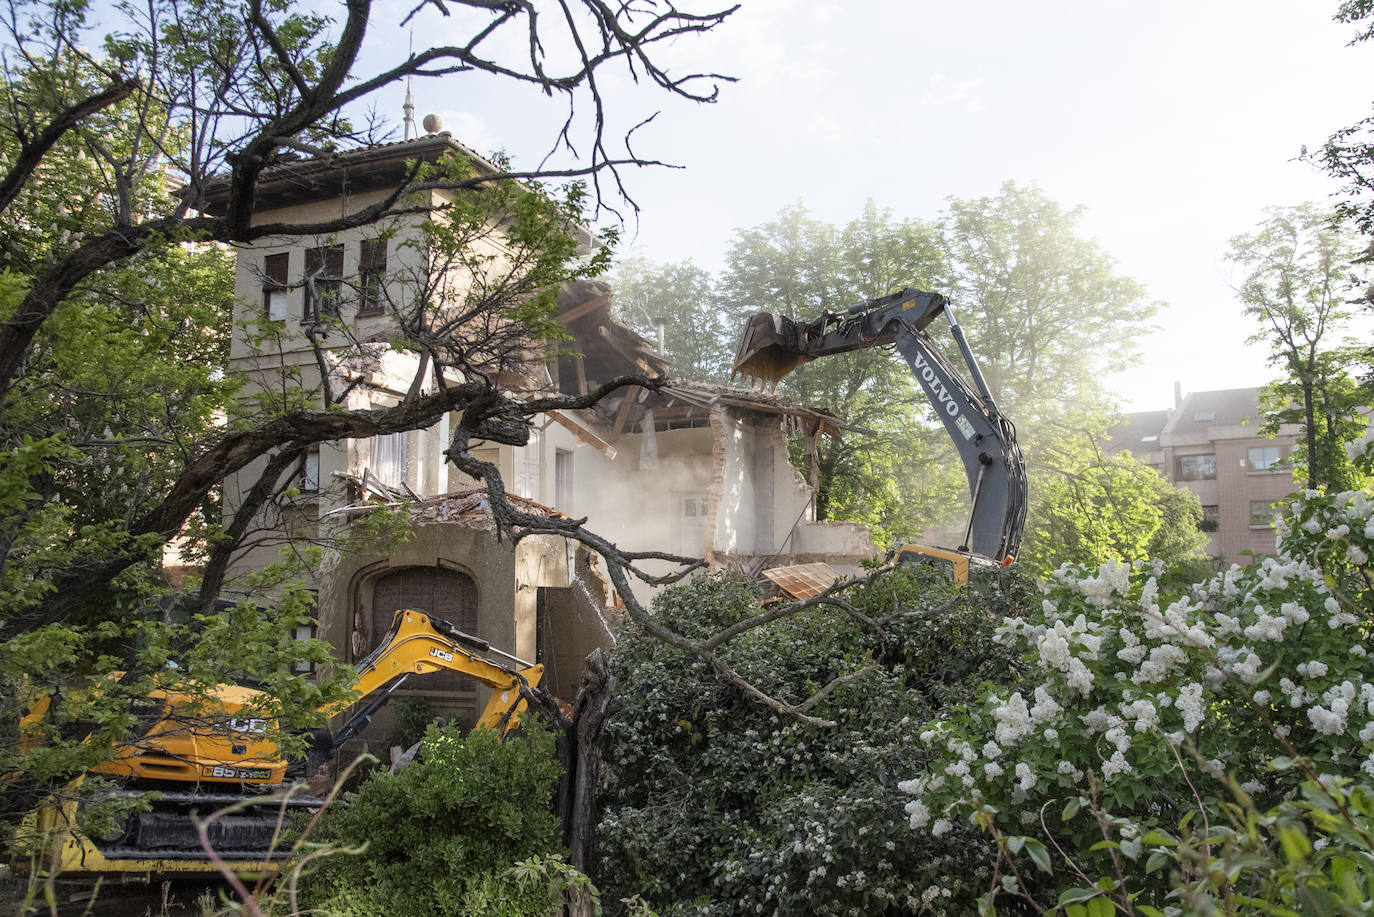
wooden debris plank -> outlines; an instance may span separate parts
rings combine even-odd
[[[609,437],[609,442],[613,444],[618,441],[624,429],[631,410],[635,403],[635,394],[639,390],[639,386],[630,386],[625,393]]]
[[[821,562],[814,563],[777,567],[763,571],[763,575],[793,597],[799,599],[809,598],[822,592],[840,578],[841,574],[828,564]]]

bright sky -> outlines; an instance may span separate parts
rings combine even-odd
[[[660,94],[629,91],[623,79],[605,84],[612,106],[635,112],[662,106],[664,114],[637,136],[636,151],[686,167],[630,174],[629,189],[642,208],[637,232],[624,248],[658,261],[692,260],[717,269],[734,230],[768,221],[787,203],[801,199],[816,217],[841,225],[857,214],[868,197],[902,217],[935,218],[948,198],[994,195],[1004,180],[1036,184],[1062,205],[1087,207],[1082,228],[1165,305],[1156,320],[1160,330],[1142,342],[1143,365],[1111,380],[1129,410],[1170,407],[1175,379],[1188,391],[1256,385],[1270,378],[1261,352],[1244,344],[1249,329],[1231,289],[1235,273],[1223,260],[1229,238],[1253,228],[1267,207],[1328,198],[1334,183],[1294,157],[1370,111],[1374,44],[1346,47],[1354,29],[1331,21],[1337,0],[1081,0],[1057,3],[992,0],[982,2],[743,0],[742,8],[713,35],[683,40],[669,50],[678,69],[713,69],[737,76],[715,105],[667,104]],[[547,148],[550,109],[536,110],[498,86],[479,93],[471,82],[461,84],[468,97],[443,95],[443,83],[416,84],[417,115],[437,110],[453,134],[481,151],[503,146],[525,164]],[[424,26],[442,28],[447,21],[429,15]]]

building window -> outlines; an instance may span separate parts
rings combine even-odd
[[[404,484],[406,479],[408,452],[408,435],[405,431],[397,433],[373,436],[370,442],[370,450],[371,458],[370,471],[382,484],[392,487],[398,487]]]
[[[301,459],[299,488],[302,493],[318,493],[320,477],[320,451],[318,446],[312,446],[304,454]]]
[[[1250,447],[1248,451],[1248,461],[1250,470],[1255,471],[1275,470],[1279,462],[1279,447]]]
[[[287,291],[289,263],[289,253],[280,253],[265,256],[263,264],[263,306],[266,319],[273,321],[283,321],[286,317]]]
[[[1215,505],[1202,505],[1202,517],[1199,523],[1199,531],[1210,533],[1218,531],[1219,527],[1219,506]]]
[[[514,491],[517,495],[533,500],[539,500],[540,468],[540,461],[542,450],[542,433],[538,430],[531,430],[528,442],[521,450],[516,471],[516,478]]]
[[[1216,463],[1214,454],[1190,455],[1178,456],[1176,460],[1176,481],[1186,481],[1216,480]]]
[[[1251,500],[1250,505],[1250,527],[1270,527],[1277,517],[1277,510],[1270,501],[1260,500]]]
[[[297,624],[293,636],[296,642],[303,643],[315,639],[318,631],[317,624],[313,623]],[[300,659],[293,664],[293,669],[295,673],[309,674],[314,673],[316,667],[314,662],[307,659]]]
[[[360,244],[359,279],[358,287],[359,297],[359,314],[374,314],[383,311],[384,303],[384,284],[387,265],[387,243],[385,239],[362,240]]]
[[[1193,418],[1193,422],[1204,423],[1209,423],[1215,420],[1215,410],[1201,410],[1196,412]]]
[[[566,450],[558,449],[555,453],[555,508],[563,512],[571,515],[573,511],[573,453]]]
[[[305,305],[303,321],[308,322],[317,321],[324,317],[338,317],[340,308],[344,247],[340,244],[307,249],[305,260]]]
[[[1147,443],[1153,443],[1158,442],[1160,436],[1153,434],[1150,434],[1142,436],[1141,441]]]
[[[679,493],[680,516],[679,521],[679,540],[678,549],[681,554],[700,557],[707,540],[707,529],[710,522],[708,515],[708,497],[701,493]]]

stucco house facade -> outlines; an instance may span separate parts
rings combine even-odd
[[[400,545],[375,552],[328,552],[312,583],[318,594],[318,631],[348,662],[362,658],[385,633],[395,608],[420,607],[523,659],[546,663],[546,684],[571,699],[587,651],[610,641],[618,601],[588,549],[552,536],[498,542],[479,485],[444,460],[455,416],[447,416],[428,429],[323,444],[307,455],[235,559],[230,581],[274,561],[291,546],[329,540],[384,504],[409,513],[413,534]],[[762,567],[818,559],[853,568],[877,551],[861,525],[814,522],[813,493],[788,459],[788,435],[842,436],[840,419],[766,393],[675,381],[660,391],[625,388],[591,409],[536,415],[525,447],[479,442],[472,454],[499,467],[508,492],[528,511],[587,518],[587,527],[623,547],[705,557],[711,570],[727,567],[755,572]],[[425,267],[414,262],[425,212],[406,220],[317,239],[282,234],[238,249],[231,368],[246,378],[245,410],[259,399],[289,398],[287,379],[313,389],[324,377],[349,409],[396,405],[415,385],[419,356],[388,343],[394,328],[378,301],[408,296],[407,282]],[[619,375],[669,376],[671,363],[615,316],[612,290],[598,281],[580,281],[561,291],[557,316],[572,338],[502,385],[517,397],[550,392],[581,393]],[[406,162],[451,152],[484,162],[445,133],[283,166],[268,172],[255,220],[286,225],[324,218],[381,200],[400,180]],[[452,675],[414,677],[402,693],[424,695],[438,712],[470,722],[485,698]],[[225,483],[225,513],[234,514],[266,460]],[[486,242],[501,257],[499,236]]]

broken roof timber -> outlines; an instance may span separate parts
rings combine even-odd
[[[611,460],[615,459],[618,453],[616,448],[605,435],[595,430],[591,424],[569,413],[558,411],[550,411],[547,416],[552,420],[570,431],[579,442],[591,446]]]
[[[814,423],[822,435],[838,437],[841,431],[870,435],[876,435],[876,431],[849,424],[825,409],[801,406],[780,395],[733,388],[716,384],[675,380],[663,389],[664,394],[686,403],[705,407],[717,403],[762,413],[782,415]]]

